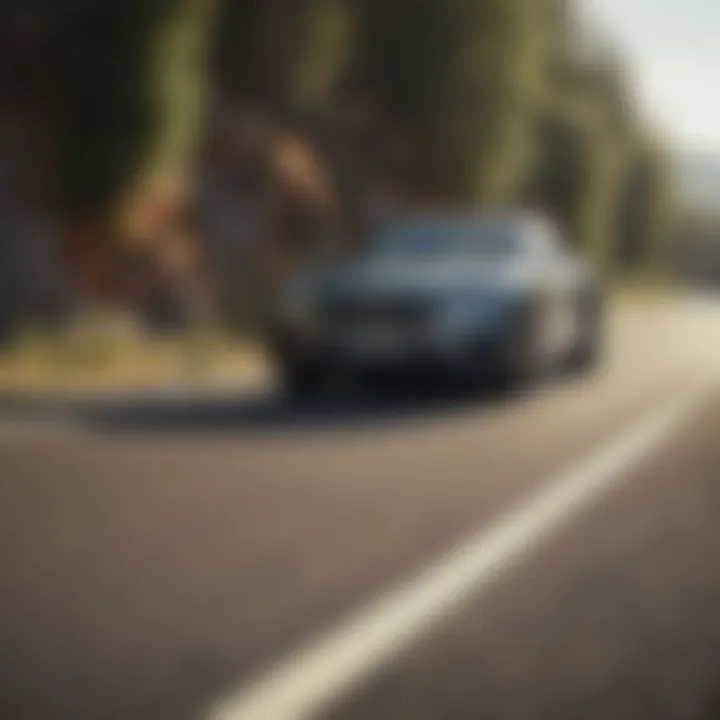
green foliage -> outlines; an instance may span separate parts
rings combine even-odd
[[[194,72],[193,62],[199,62],[198,44],[202,42],[202,32],[193,37],[193,26],[204,29],[202,12],[215,0],[88,0],[73,3],[66,0],[63,15],[65,49],[64,70],[68,91],[62,147],[62,187],[66,206],[72,210],[107,210],[147,167],[148,160],[163,142],[163,132],[176,136],[174,148],[183,142],[176,137],[183,132],[167,122],[178,110],[178,91],[188,93],[186,76]]]
[[[365,82],[388,125],[411,144],[432,184],[454,196],[489,202],[508,198],[522,170],[529,106],[532,101],[540,46],[535,39],[534,3],[522,0],[361,0],[363,24],[361,55]]]
[[[121,3],[108,0],[69,5],[65,20],[65,73],[69,90],[63,141],[63,189],[67,205],[72,209],[93,209],[107,206],[139,170],[144,154],[150,146],[156,125],[158,108],[148,68],[151,61],[156,33],[173,0],[131,0]]]
[[[328,107],[352,57],[355,10],[352,0],[225,0],[218,25],[216,57],[216,69],[222,91],[236,98],[264,103],[293,121],[316,118]]]
[[[533,204],[542,208],[561,225],[572,244],[602,264],[606,263],[612,240],[614,207],[618,191],[617,174],[622,166],[622,152],[610,143],[582,121],[555,108],[541,113],[536,121],[536,151],[534,169],[529,178],[527,195]]]
[[[588,196],[588,184],[590,173],[589,141],[581,125],[572,121],[555,110],[546,110],[538,113],[535,123],[536,142],[535,161],[528,180],[527,199],[547,212],[562,225],[573,243],[581,246],[580,219],[584,199]]]
[[[206,85],[205,54],[213,50],[213,90],[224,97],[261,103],[298,128],[328,124],[349,86],[371,101],[379,121],[383,159],[403,165],[405,182],[415,182],[439,196],[486,206],[529,197],[559,219],[576,245],[601,260],[632,264],[645,262],[660,235],[668,191],[661,153],[643,142],[646,131],[634,110],[633,97],[621,60],[611,52],[598,51],[589,59],[578,54],[572,0],[123,0],[64,0],[67,89],[63,182],[68,208],[105,210],[142,175],[179,173],[192,150],[202,113]]]
[[[183,0],[164,21],[157,41],[150,68],[153,91],[157,99],[157,122],[152,151],[148,156],[144,172],[150,183],[172,180],[182,174],[190,164],[200,132],[208,99],[209,85],[207,75],[209,67],[209,54],[219,0]]]
[[[615,262],[622,270],[635,270],[656,263],[664,252],[672,220],[673,205],[669,171],[662,153],[651,144],[646,143],[637,148],[630,159],[622,187],[618,218],[618,242]]]
[[[579,53],[572,43],[571,25],[566,22],[556,27],[554,57],[548,73],[548,97],[536,121],[536,155],[534,169],[529,179],[529,195],[562,222],[574,244],[611,271],[619,264],[646,262],[661,239],[662,222],[658,210],[667,179],[660,150],[649,151],[650,145],[643,140],[648,133],[635,109],[633,93],[621,60],[614,52],[601,46],[591,52],[585,47]]]

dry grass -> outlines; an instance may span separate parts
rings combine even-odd
[[[102,330],[77,334],[27,331],[0,355],[0,394],[45,394],[105,390],[159,388],[180,385],[219,386],[250,386],[263,382],[267,373],[267,362],[260,347],[216,335],[207,335],[191,337],[150,337],[114,330]]]

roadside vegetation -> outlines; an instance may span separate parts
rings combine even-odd
[[[239,151],[250,110],[263,126],[253,139],[255,153],[289,135],[303,148],[323,174],[328,192],[326,233],[331,224],[339,237],[346,235],[370,198],[382,195],[386,203],[459,204],[484,208],[528,202],[556,217],[576,245],[594,257],[610,274],[654,263],[665,242],[673,210],[672,181],[662,147],[636,108],[634,89],[611,38],[600,37],[572,0],[129,0],[123,3],[104,1],[68,4],[62,29],[71,40],[66,73],[76,92],[71,99],[69,120],[59,140],[65,149],[60,178],[66,216],[72,219],[68,241],[91,255],[100,246],[142,241],[158,245],[172,218],[134,231],[126,229],[129,210],[175,191],[179,205],[192,203],[200,180],[192,174],[203,160],[202,146],[224,121],[237,136],[220,148],[238,155],[231,173],[238,177],[253,169],[253,158]],[[278,188],[256,187],[249,180],[236,190],[237,202],[264,202]],[[213,250],[208,224],[192,227],[193,241]],[[272,243],[278,235],[272,220],[256,227],[259,242]],[[306,239],[286,228],[280,240],[292,254]]]
[[[105,322],[100,326],[54,332],[44,328],[27,329],[0,353],[0,399],[39,394],[43,396],[78,392],[159,390],[179,387],[232,390],[257,387],[267,381],[269,371],[261,346],[243,341],[231,336],[214,334],[186,335],[162,338],[155,335],[145,335],[121,325]]]
[[[99,302],[121,308],[147,329],[172,329],[176,347],[212,326],[241,338],[255,322],[283,275],[306,255],[361,242],[368,226],[386,212],[419,207],[494,208],[527,204],[555,218],[576,247],[596,260],[612,283],[635,284],[667,274],[677,263],[679,203],[666,150],[636,106],[636,94],[621,53],[589,23],[574,0],[124,0],[17,0],[2,11],[5,33],[28,39],[15,64],[35,78],[33,98],[17,93],[10,117],[26,122],[30,109],[40,107],[47,152],[36,161],[45,182],[31,188],[11,187],[7,206],[53,227],[52,260],[68,302],[51,302],[54,312],[37,311],[38,303],[0,300],[0,334],[11,341],[2,365],[6,374],[42,346],[57,367],[115,367],[113,342],[100,337],[88,344],[58,337],[70,314]],[[29,323],[44,326],[45,340],[22,330]],[[61,325],[54,325],[60,306],[69,308]],[[193,366],[184,349],[179,367]]]

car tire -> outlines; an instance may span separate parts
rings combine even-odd
[[[506,340],[502,355],[496,374],[500,389],[514,394],[527,388],[532,385],[541,372],[541,364],[539,354],[539,329],[534,303],[529,303],[520,308]]]
[[[597,292],[592,292],[583,295],[578,302],[578,312],[580,328],[579,336],[575,345],[571,350],[568,365],[570,371],[574,374],[584,374],[592,372],[600,363],[602,357],[603,343],[603,312],[601,300]]]
[[[321,371],[316,367],[308,363],[303,363],[295,361],[283,361],[281,369],[281,376],[282,388],[285,396],[292,400],[310,400],[322,394],[323,386],[323,377]]]

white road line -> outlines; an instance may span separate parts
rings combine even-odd
[[[415,578],[345,621],[318,641],[292,654],[265,675],[218,703],[208,715],[213,720],[304,720],[318,716],[388,664],[442,621],[447,613],[484,589],[504,570],[606,491],[628,478],[627,471],[689,419],[715,386],[706,382],[694,386],[672,401],[653,411],[579,465],[553,479],[534,497],[455,549]]]

